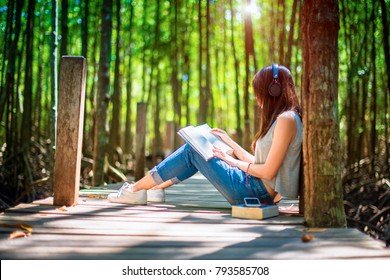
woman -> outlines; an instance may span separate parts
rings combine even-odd
[[[231,205],[242,204],[247,197],[257,197],[262,204],[275,204],[283,197],[290,198],[297,198],[298,194],[299,174],[302,137],[302,130],[301,113],[291,73],[286,67],[273,64],[262,69],[256,73],[253,79],[253,85],[256,101],[261,109],[261,124],[252,144],[254,155],[248,152],[230,138],[226,132],[220,129],[212,129],[212,133],[218,136],[234,150],[234,155],[228,155],[218,148],[214,147],[214,157],[207,162],[193,149],[186,143],[150,171],[145,177],[133,184],[125,183],[118,193],[110,194],[107,199],[112,202],[134,204],[144,204],[148,201],[164,201],[164,194],[163,189],[190,177],[199,171],[212,183]]]

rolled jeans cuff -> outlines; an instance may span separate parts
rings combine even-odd
[[[159,185],[163,183],[168,180],[164,180],[160,175],[157,170],[157,167],[155,167],[149,171],[149,173],[152,177],[156,184]],[[170,180],[175,184],[182,182],[176,177],[173,178],[167,179]]]

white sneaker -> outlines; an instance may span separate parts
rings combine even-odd
[[[115,203],[134,204],[139,205],[143,205],[147,204],[147,194],[145,190],[142,190],[135,192],[131,190],[132,185],[127,182],[125,182],[122,186],[117,193],[112,193],[108,195],[107,199],[111,202]]]
[[[147,201],[150,202],[165,202],[165,190],[163,189],[150,189],[148,190],[147,191]]]

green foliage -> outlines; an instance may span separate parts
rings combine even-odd
[[[156,20],[156,0],[121,0],[121,46],[119,54],[115,53],[116,28],[115,3],[114,8],[111,65],[111,84],[114,80],[114,61],[121,58],[121,111],[126,111],[126,95],[131,81],[132,131],[135,131],[136,102],[149,100],[148,121],[148,151],[154,137],[154,106],[160,106],[160,130],[164,133],[166,121],[177,120],[174,105],[174,94],[178,94],[181,105],[180,127],[189,123],[196,124],[199,107],[199,33],[198,0],[179,1],[176,23],[174,6],[176,1],[161,0],[158,48],[154,49]],[[383,31],[380,6],[375,2],[340,0],[339,70],[339,109],[342,140],[347,144],[347,129],[352,125],[349,118],[352,114],[362,120],[362,96],[357,89],[365,80],[368,94],[367,105],[372,103],[373,75],[371,52],[376,47],[376,69],[377,111],[378,121],[376,127],[378,138],[384,139],[386,126],[384,113],[387,73],[383,48]],[[244,119],[238,120],[234,118],[235,98],[235,71],[231,40],[231,20],[233,20],[235,48],[239,63],[239,93],[243,99],[245,72],[245,43],[244,20],[246,9],[244,0],[233,0],[234,11],[230,10],[229,0],[210,0],[210,63],[212,103],[208,118],[212,124],[226,129],[234,134],[240,120],[242,128]],[[283,62],[285,58],[278,55],[287,53],[293,0],[279,1],[285,5],[278,7],[277,1],[252,1],[251,11],[257,68],[251,65],[251,76],[260,68],[273,62]],[[101,1],[89,1],[89,17],[85,18],[86,4],[84,0],[69,1],[68,18],[69,37],[68,42],[68,55],[82,55],[83,24],[88,20],[88,70],[87,79],[85,133],[91,135],[93,126],[100,43]],[[33,64],[33,100],[35,108],[40,106],[40,123],[34,123],[35,133],[49,139],[50,105],[50,67],[51,1],[38,0],[36,5],[35,16]],[[14,21],[7,20],[8,6],[12,1],[0,0],[0,52],[1,86],[3,91],[8,60],[7,40],[15,35],[6,28],[14,27]],[[290,66],[299,92],[302,71],[301,43],[299,25],[299,0],[294,31]],[[25,58],[24,49],[27,12],[27,3],[24,3],[22,18],[22,34],[18,44],[18,54],[19,70],[18,90],[22,101]],[[364,134],[367,139],[370,132],[373,109],[367,106],[363,118],[368,124],[363,127],[363,122],[357,122],[357,135]],[[179,82],[179,92],[173,92],[172,82],[173,58],[177,59],[177,78]],[[160,70],[159,82],[160,104],[156,104],[155,93],[157,66]],[[203,39],[205,42],[206,15],[206,1],[202,0]],[[348,99],[352,93],[358,100],[358,112],[348,105]],[[0,142],[5,143],[5,119],[3,116],[0,128]],[[250,88],[250,103],[251,121],[254,117],[253,106],[255,102]],[[131,4],[134,8],[133,28],[130,29],[130,10]],[[122,112],[121,135],[125,130],[125,114]],[[368,141],[361,156],[370,156]],[[85,146],[92,146],[92,138],[88,137]],[[15,106],[17,113],[22,115],[23,108]],[[172,44],[176,27],[176,48]],[[279,41],[284,30],[283,44]],[[62,31],[58,30],[61,44]],[[157,62],[152,65],[153,54]],[[374,21],[369,20],[374,11]],[[62,8],[59,0],[59,16]],[[374,33],[371,25],[377,26]],[[254,134],[253,129],[246,133]],[[185,102],[187,95],[189,107]],[[204,59],[202,68],[206,67]],[[154,71],[151,77],[152,66]]]

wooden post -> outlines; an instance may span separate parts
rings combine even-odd
[[[145,174],[145,146],[146,124],[146,110],[147,108],[146,103],[140,102],[137,105],[137,118],[136,133],[135,154],[135,158],[136,162],[135,167],[135,179],[136,181],[142,178]]]
[[[82,145],[84,114],[85,95],[86,75],[86,59],[82,57],[63,56],[61,59],[59,77],[58,106],[57,136],[55,165],[54,178],[54,205],[64,205],[69,206],[76,205],[79,193],[80,174]]]

